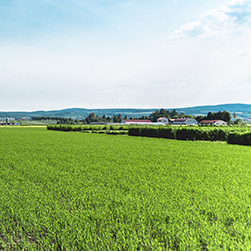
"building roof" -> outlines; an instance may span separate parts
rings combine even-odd
[[[220,120],[203,120],[199,122],[202,123],[214,123]],[[225,122],[225,121],[224,120],[224,122]]]
[[[169,119],[165,117],[164,117],[160,117],[156,120],[159,121],[157,120]]]
[[[174,122],[184,122],[189,119],[187,118],[177,118],[179,119],[174,119]]]

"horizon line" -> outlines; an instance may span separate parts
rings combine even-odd
[[[74,107],[62,108],[56,109],[42,110],[44,109],[32,110],[0,110],[0,112],[37,112],[41,111],[42,112],[59,111],[73,109],[81,109],[90,110],[94,110],[117,109],[125,109],[123,110],[130,109],[139,109],[143,110],[152,109],[180,109],[193,108],[210,106],[214,106],[229,105],[251,105],[251,104],[245,103],[220,103],[222,104],[206,105],[197,105],[193,106],[175,107],[170,107],[166,108],[160,107],[162,108],[152,107],[141,108],[137,107],[125,107],[127,108],[121,107],[122,108],[117,107],[93,108]]]

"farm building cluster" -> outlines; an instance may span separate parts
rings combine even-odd
[[[227,123],[225,121],[221,120],[202,120],[202,121],[198,123],[195,119],[191,118],[185,118],[169,119],[165,117],[161,117],[157,119],[157,122],[152,122],[149,120],[137,120],[131,119],[127,120],[125,119],[120,123],[127,124],[146,124],[151,125],[149,124],[156,125],[168,125],[166,124],[175,125],[196,125],[200,124],[217,125],[227,125]]]
[[[20,123],[15,121],[14,122],[15,118],[7,118],[3,121],[1,121],[3,119],[0,118],[0,126],[1,125],[20,125]]]
[[[227,125],[227,123],[225,121],[221,120],[203,120],[200,122],[199,122],[192,118],[184,118],[170,119],[165,117],[161,117],[157,119],[157,122],[152,122],[151,120],[145,119],[124,119],[120,122],[122,123],[114,123],[94,122],[89,123],[94,125],[94,124],[98,125],[105,124],[112,125],[116,124],[117,125],[121,124],[134,125],[179,125],[202,125],[200,124],[209,125]]]
[[[114,123],[96,122],[92,122],[89,124],[119,124],[136,125],[140,124],[141,125],[198,125],[202,124],[207,125],[227,125],[226,121],[220,120],[203,120],[199,122],[192,118],[184,118],[170,119],[165,117],[161,117],[157,119],[157,122],[152,122],[151,120],[145,119],[124,119],[119,123]],[[7,118],[3,121],[0,117],[0,125],[20,125],[20,121],[15,121],[15,119],[13,118]]]

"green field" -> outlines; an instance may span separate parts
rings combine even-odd
[[[0,129],[1,144],[0,149],[0,250],[251,250],[251,146],[230,145],[222,142],[182,141],[158,138],[136,137],[87,133],[49,131],[45,128],[4,127]]]

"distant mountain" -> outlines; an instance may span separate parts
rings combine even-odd
[[[103,116],[104,113],[106,116],[110,116],[116,115],[120,113],[123,117],[126,115],[129,117],[136,117],[147,116],[157,109],[131,109],[133,108],[125,109],[120,108],[102,109],[96,109],[74,108],[70,108],[68,109],[57,110],[43,111],[21,112],[0,112],[0,118],[4,118],[9,117],[14,118],[35,117],[45,116],[50,117],[61,117],[77,119],[81,119],[85,118],[92,112],[99,116]]]
[[[207,106],[199,106],[183,108],[178,108],[176,109],[179,113],[183,112],[186,114],[190,114],[195,116],[202,115],[207,115],[208,112],[229,111],[232,115],[235,111],[237,113],[238,117],[243,119],[247,118],[251,118],[251,105],[249,104],[242,104],[238,103],[236,104],[226,104]]]
[[[129,117],[135,117],[148,116],[157,109],[161,108],[141,109],[126,108],[96,109],[73,108],[58,110],[43,111],[23,112],[0,112],[0,118],[4,118],[8,117],[12,118],[35,117],[43,116],[58,117],[63,117],[77,119],[82,119],[88,116],[92,112],[101,117],[104,114],[111,117],[111,116],[116,115],[120,113],[123,117],[126,115]],[[179,113],[183,112],[186,114],[190,114],[195,116],[202,115],[207,115],[208,112],[229,111],[232,115],[235,111],[239,117],[243,119],[247,118],[251,118],[251,104],[243,104],[237,103],[239,104],[225,104],[209,106],[200,106],[180,108],[165,108],[163,109],[170,110],[175,109]]]

